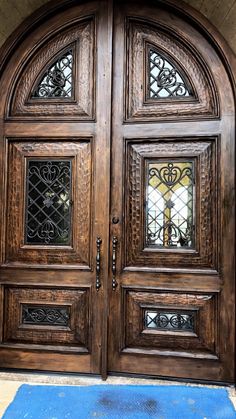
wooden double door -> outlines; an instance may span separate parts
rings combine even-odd
[[[0,367],[102,374],[105,379],[107,373],[124,373],[230,382],[234,381],[234,197],[234,103],[232,89],[224,64],[214,48],[203,35],[172,6],[170,11],[164,3],[112,2],[108,0],[96,2],[64,2],[38,17],[38,23],[23,40],[9,61],[1,79],[1,107],[2,115],[1,260]]]

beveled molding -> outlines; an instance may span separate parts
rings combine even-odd
[[[6,116],[6,120],[55,120],[55,117],[65,120],[95,121],[95,55],[96,51],[95,44],[95,17],[91,16],[76,23],[72,22],[68,29],[68,25],[59,29],[53,34],[47,35],[37,47],[36,52],[29,54],[17,76],[15,81],[12,86],[8,102],[8,106],[5,111]],[[56,59],[69,48],[73,53],[73,70],[72,74],[74,87],[72,98],[32,98],[32,93],[35,87],[45,72]]]
[[[21,138],[8,138],[8,146],[6,151],[10,170],[9,170],[7,182],[8,187],[6,193],[6,209],[7,217],[5,251],[4,267],[26,267],[31,268],[52,267],[74,269],[89,271],[92,269],[92,244],[91,240],[92,234],[92,203],[94,198],[93,187],[92,161],[93,155],[93,141],[92,137],[78,138],[71,138],[70,141],[63,139],[58,139],[58,141],[41,137],[39,138],[29,138],[25,139]],[[71,188],[72,197],[71,228],[71,243],[66,246],[26,244],[25,240],[26,186],[26,163],[27,159],[39,158],[44,159],[48,157],[58,159],[67,157],[71,159],[72,168],[71,177],[72,175]],[[18,205],[14,205],[17,201]]]
[[[125,161],[124,182],[126,186],[125,195],[125,231],[123,259],[123,269],[128,270],[134,267],[138,270],[167,269],[181,269],[206,271],[213,274],[217,274],[219,270],[219,250],[220,246],[219,227],[217,220],[219,213],[220,198],[219,183],[220,175],[218,157],[220,146],[220,138],[211,136],[205,137],[180,137],[139,140],[131,139],[125,140]],[[146,246],[145,241],[145,187],[144,183],[145,175],[145,161],[159,158],[164,159],[182,158],[194,159],[196,163],[196,220],[195,224],[196,236],[196,243],[193,248],[187,249],[182,248],[168,249],[151,248]],[[211,220],[215,220],[214,225]]]
[[[218,316],[216,316],[218,301],[218,293],[189,291],[178,291],[149,289],[144,287],[140,288],[122,287],[122,318],[124,334],[121,349],[121,353],[129,352],[134,353],[141,351],[149,356],[150,354],[167,355],[166,350],[169,356],[182,356],[192,358],[200,358],[218,360],[219,343],[218,340]],[[193,331],[179,330],[173,328],[170,330],[159,330],[146,328],[145,323],[145,310],[166,312],[177,313],[191,313],[194,317]]]
[[[29,286],[16,286],[11,284],[4,286],[5,303],[4,316],[4,333],[3,340],[4,346],[8,345],[13,348],[27,349],[29,344],[32,350],[40,350],[71,352],[76,352],[89,353],[91,344],[90,327],[90,316],[89,303],[91,290],[89,287],[83,288],[53,288]],[[64,324],[60,324],[60,313],[68,313],[64,320]],[[29,318],[31,308],[31,315],[34,307],[34,312],[30,322],[26,320],[26,311]],[[45,321],[46,316],[49,321]]]
[[[126,44],[126,69],[127,79],[125,83],[126,97],[124,118],[126,122],[149,122],[165,120],[165,121],[207,119],[218,119],[220,116],[220,107],[217,88],[212,74],[207,64],[193,46],[188,43],[185,39],[181,39],[174,29],[163,24],[151,22],[148,25],[141,19],[128,18],[126,22],[127,43]],[[192,87],[193,97],[184,97],[161,99],[152,99],[148,98],[148,58],[147,50],[149,47],[158,50],[181,70]]]

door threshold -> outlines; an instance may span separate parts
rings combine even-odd
[[[52,372],[48,372],[17,370],[10,369],[12,370],[0,370],[0,381],[16,381],[22,383],[38,384],[57,385],[89,386],[92,385],[158,385],[186,385],[191,386],[226,387],[234,388],[233,384],[222,382],[213,382],[188,379],[178,379],[167,377],[158,377],[134,374],[128,374],[112,372],[108,374],[106,381],[103,380],[101,376],[90,374],[66,373]]]

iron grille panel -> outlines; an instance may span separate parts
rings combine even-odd
[[[158,311],[154,311],[146,310],[144,320],[144,327],[147,329],[161,330],[178,331],[188,331],[193,332],[195,325],[195,314],[192,312],[185,312],[181,311],[177,312],[163,311],[164,310]]]
[[[166,248],[179,247],[192,248],[194,245],[194,211],[195,193],[194,182],[194,162],[172,161],[167,162],[159,161],[148,163],[147,168],[147,179],[146,194],[147,198],[146,207],[146,246],[156,246]]]
[[[191,88],[189,84],[184,79],[177,68],[161,54],[151,49],[149,51],[149,98],[154,99],[180,98],[194,96]]]
[[[47,70],[41,79],[33,93],[31,98],[71,98],[73,93],[73,52],[71,48],[69,51],[63,53]]]
[[[26,234],[25,242],[28,244],[51,245],[69,245],[71,240],[71,160],[34,160],[28,159],[27,164],[26,188],[27,192],[26,197]]]
[[[42,306],[31,306],[23,304],[22,307],[22,323],[25,324],[49,325],[62,326],[68,326],[70,318],[70,312],[69,307],[58,307],[52,306],[48,307]]]

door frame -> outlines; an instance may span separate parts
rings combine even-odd
[[[235,106],[236,104],[236,59],[235,55],[223,37],[218,31],[202,14],[186,4],[182,4],[177,0],[160,0],[157,4],[162,4],[179,14],[199,30],[210,43],[213,44],[215,49],[220,57],[228,75],[234,96]],[[0,49],[1,62],[0,63],[0,77],[1,77],[13,53],[20,45],[23,39],[25,39],[32,31],[49,17],[58,12],[62,11],[68,7],[78,3],[76,0],[60,0],[56,2],[53,0],[35,12],[20,25],[11,35]],[[102,338],[105,348],[107,348],[107,332],[106,319],[108,307],[106,305],[104,312],[104,317],[103,321],[104,327],[103,338]],[[0,138],[3,138],[5,128],[8,129],[9,125],[7,121],[4,120],[4,108],[3,110],[0,122]],[[107,372],[107,353],[105,350],[102,356],[102,375],[105,379]],[[1,178],[5,180],[5,173],[1,172]],[[109,256],[107,252],[104,258],[108,261]],[[3,146],[3,153],[0,158],[5,154],[5,146]],[[2,217],[4,216],[2,207],[0,208]],[[89,3],[86,1],[82,1],[80,3]],[[107,276],[104,272],[104,277]],[[110,3],[112,7],[112,1]]]

